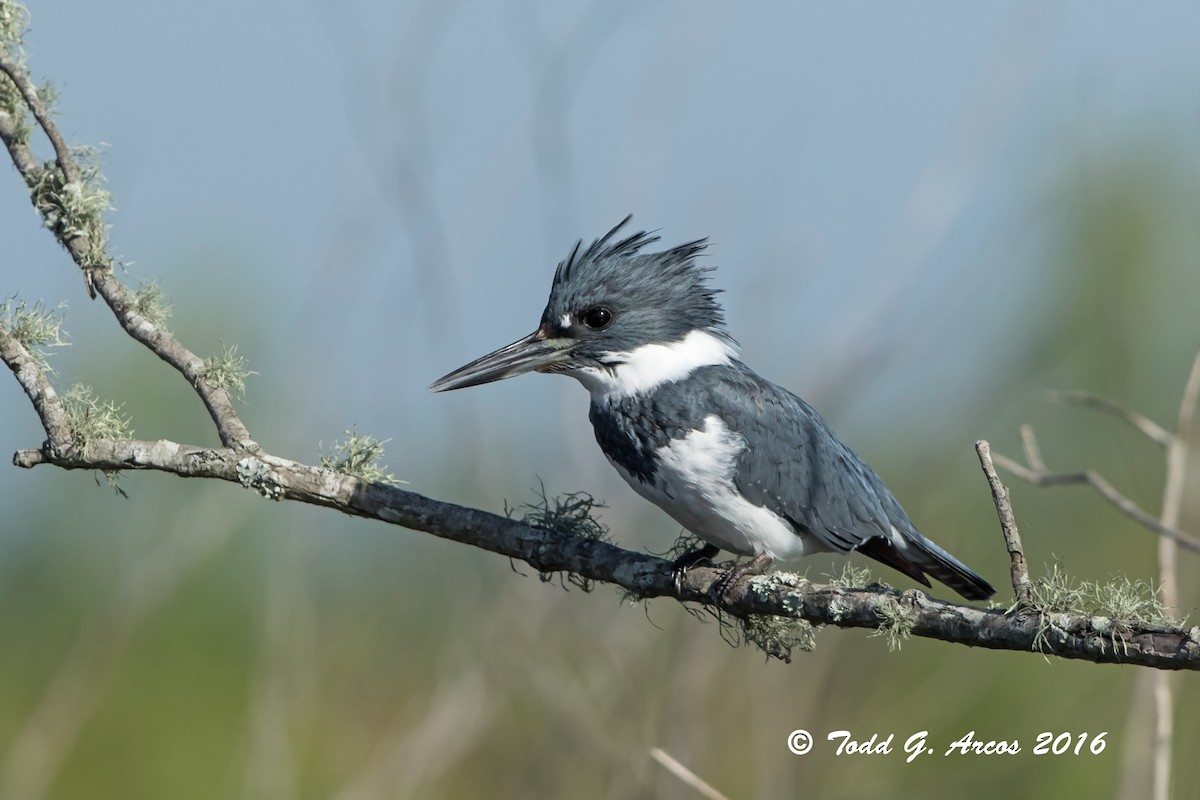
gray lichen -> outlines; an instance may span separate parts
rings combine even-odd
[[[242,485],[248,488],[252,488],[265,498],[278,501],[282,500],[284,496],[284,489],[277,481],[270,467],[258,457],[249,456],[237,462],[236,469],[238,478]]]

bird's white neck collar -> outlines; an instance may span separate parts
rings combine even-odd
[[[646,344],[629,351],[610,354],[612,359],[622,362],[613,368],[591,367],[571,371],[567,373],[581,382],[591,393],[593,400],[612,400],[647,393],[663,384],[683,379],[700,367],[728,364],[735,360],[738,354],[732,342],[707,330],[693,330],[681,340],[665,344]]]

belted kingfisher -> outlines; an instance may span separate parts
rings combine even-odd
[[[579,240],[567,259],[559,263],[539,327],[533,334],[459,368],[429,386],[437,392],[469,387],[530,372],[563,373],[578,379],[591,394],[590,417],[599,447],[630,486],[708,544],[673,563],[677,583],[687,568],[724,550],[753,557],[727,571],[714,587],[719,600],[743,575],[763,573],[774,561],[824,551],[864,553],[929,587],[928,574],[970,600],[985,600],[995,592],[988,582],[917,531],[909,517],[875,472],[837,437],[822,417],[801,398],[759,376],[742,362],[706,276],[713,269],[696,263],[708,239],[695,240],[658,253],[640,252],[660,237],[641,231],[617,238],[628,217],[584,250]]]

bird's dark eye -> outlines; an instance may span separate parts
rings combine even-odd
[[[595,307],[588,310],[582,314],[581,319],[586,326],[594,330],[602,329],[606,327],[611,323],[613,315],[611,311],[604,307]]]

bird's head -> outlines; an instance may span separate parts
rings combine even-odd
[[[725,330],[722,311],[706,278],[712,268],[699,266],[695,261],[706,245],[704,238],[655,253],[639,252],[660,238],[641,230],[619,239],[618,234],[630,218],[626,219],[584,250],[579,241],[567,259],[559,263],[540,324],[535,333],[457,369],[431,385],[432,391],[447,391],[504,379],[531,371],[569,373],[594,391],[631,387],[687,371],[702,364],[727,362],[734,354],[734,343]]]

